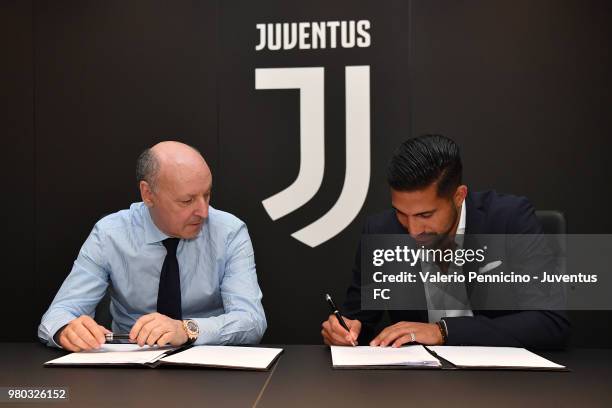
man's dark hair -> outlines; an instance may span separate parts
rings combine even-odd
[[[462,165],[459,147],[453,140],[442,135],[427,134],[418,137],[409,139],[402,143],[395,152],[387,168],[387,180],[391,188],[398,191],[413,191],[423,189],[436,182],[438,196],[450,196],[462,182]]]

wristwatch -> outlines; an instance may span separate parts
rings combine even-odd
[[[187,345],[195,342],[199,335],[199,327],[196,321],[189,319],[188,320],[184,320],[182,321],[183,325],[183,327],[188,337]]]

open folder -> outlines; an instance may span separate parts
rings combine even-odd
[[[208,367],[253,370],[268,370],[283,350],[279,348],[246,347],[234,346],[196,346],[185,348],[139,346],[135,344],[104,344],[100,349],[68,354],[62,357],[46,362],[44,366],[144,366],[153,368],[163,365],[174,365]]]
[[[361,346],[355,347],[331,346],[332,363],[334,368],[345,369],[398,368],[466,369],[498,369],[568,371],[566,367],[555,363],[523,348],[503,347],[444,346],[434,346],[410,345],[398,348]]]

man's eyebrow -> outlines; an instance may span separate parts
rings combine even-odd
[[[433,213],[436,209],[430,209],[432,210],[428,210],[424,211],[414,214],[415,216],[424,215],[429,213]]]
[[[432,213],[437,210],[434,208],[435,209],[428,210],[413,214],[413,216],[417,216],[426,214],[431,213]],[[405,213],[398,209],[394,206],[392,206],[393,209],[398,212],[402,214],[406,214]]]
[[[196,197],[201,194],[199,193],[186,193],[182,196],[185,197],[189,197],[191,198]],[[212,191],[212,186],[206,190],[203,194],[210,194]]]

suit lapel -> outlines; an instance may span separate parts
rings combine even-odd
[[[480,196],[468,192],[466,199],[466,227],[464,241],[464,248],[478,249],[482,246],[480,245],[477,234],[483,234],[485,226],[485,217],[484,204]],[[462,269],[463,272],[466,277],[466,287],[468,299],[472,297],[474,285],[467,281],[467,275],[469,271],[476,271],[477,273],[480,263],[478,262],[473,262],[469,263],[466,263]]]
[[[466,234],[480,234],[484,233],[485,216],[484,205],[481,198],[469,192],[466,198]]]

